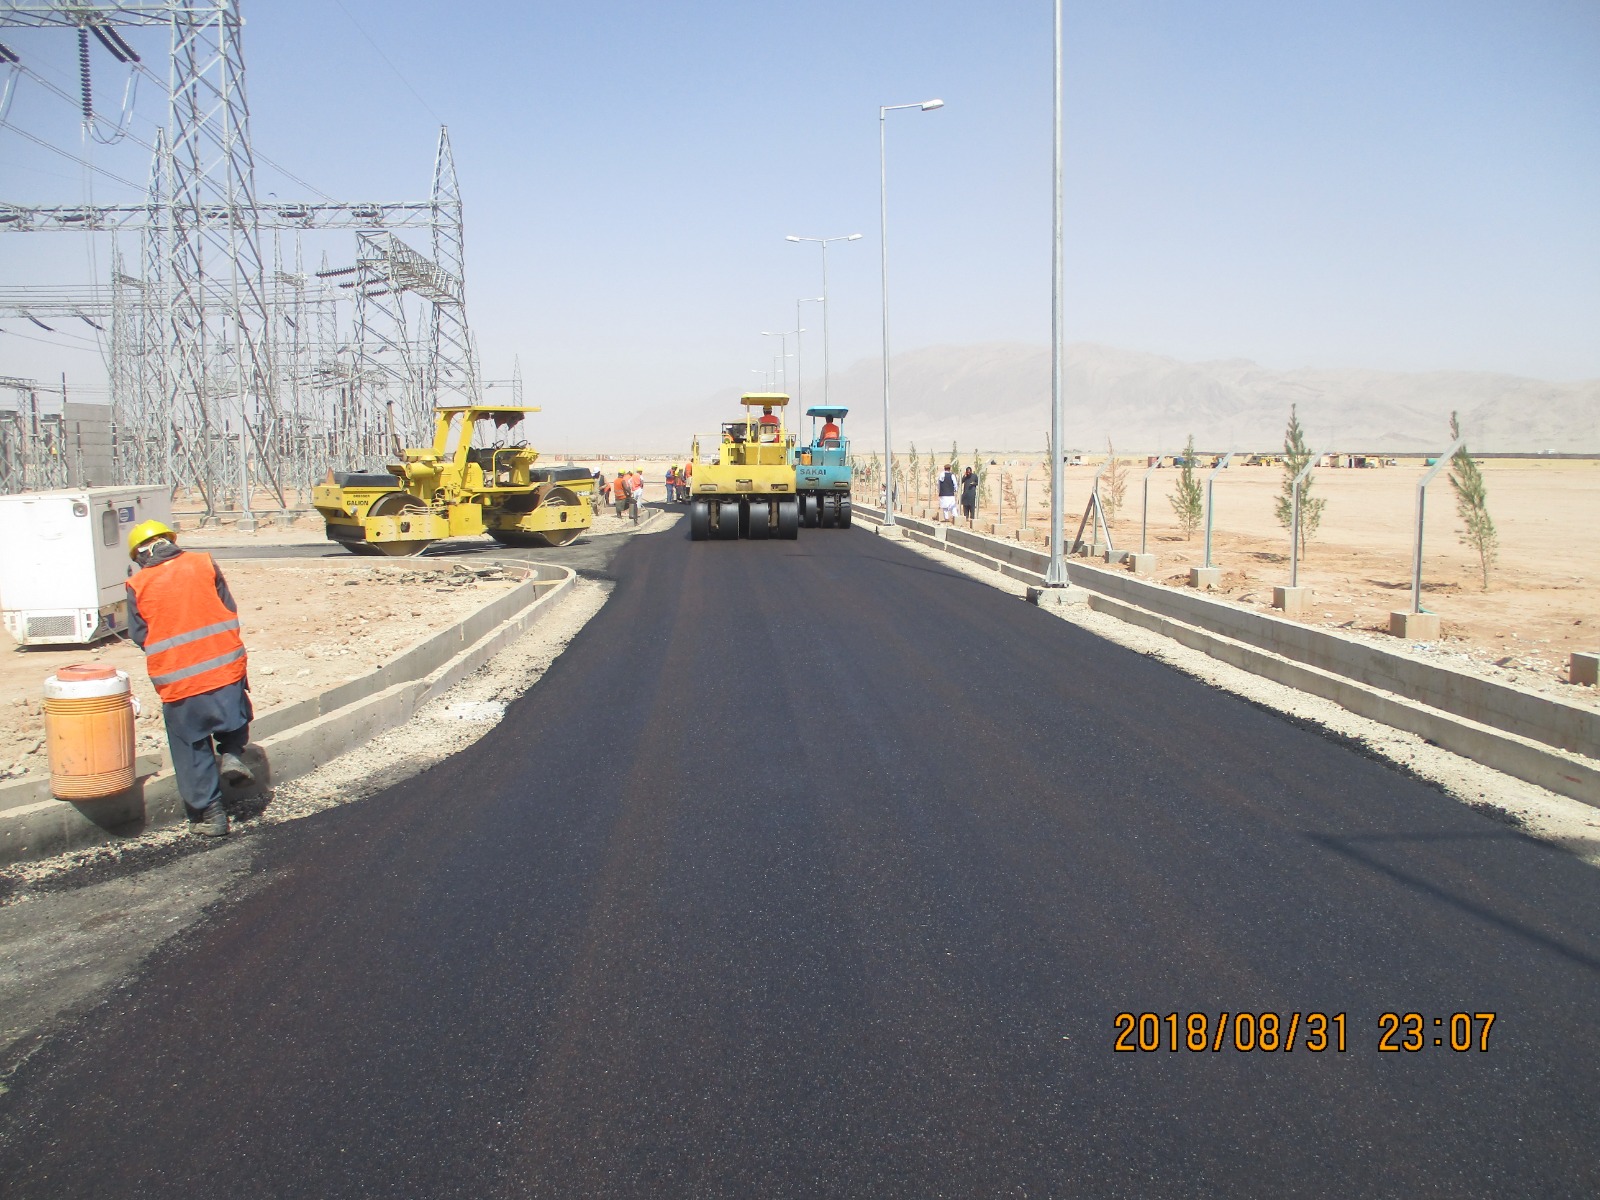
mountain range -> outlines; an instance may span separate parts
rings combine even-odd
[[[1554,382],[1486,372],[1452,371],[1409,373],[1337,368],[1271,369],[1247,360],[1192,361],[1082,342],[1067,349],[1065,450],[1096,451],[1111,441],[1122,451],[1175,452],[1191,433],[1202,450],[1270,449],[1281,444],[1291,405],[1296,406],[1310,444],[1325,451],[1435,452],[1449,443],[1448,415],[1457,410],[1470,448],[1482,452],[1600,452],[1600,380]],[[893,437],[897,448],[958,444],[1007,451],[1043,451],[1050,420],[1050,348],[1014,342],[920,348],[893,357]],[[738,392],[732,390],[650,409],[629,429],[622,451],[677,450],[693,431],[709,431],[737,412]],[[846,430],[859,450],[881,449],[883,443],[881,359],[860,359],[831,380],[830,402],[852,408]],[[813,382],[802,397],[805,405],[822,403],[821,387]]]

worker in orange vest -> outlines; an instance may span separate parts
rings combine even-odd
[[[758,422],[758,432],[759,440],[764,443],[774,443],[778,441],[780,433],[780,422],[778,417],[773,414],[771,406],[763,406],[763,413]]]
[[[126,583],[129,635],[146,653],[148,671],[162,704],[173,771],[193,832],[208,837],[226,836],[230,823],[222,801],[221,776],[236,784],[252,782],[255,775],[241,757],[249,741],[249,723],[253,716],[247,677],[247,656],[239,630],[237,607],[219,568],[208,554],[179,549],[175,530],[157,520],[137,524],[129,535],[130,556],[140,569]]]
[[[820,444],[824,447],[837,448],[839,444],[841,433],[840,427],[830,419],[822,427],[820,435]]]

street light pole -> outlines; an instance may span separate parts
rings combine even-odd
[[[1044,580],[1046,588],[1063,588],[1069,584],[1063,553],[1064,519],[1062,504],[1064,477],[1062,466],[1064,413],[1063,375],[1063,262],[1062,53],[1062,1],[1054,0],[1054,53],[1052,292],[1052,380],[1050,526],[1050,557]]]
[[[927,112],[944,106],[940,98],[924,102],[880,107],[880,236],[883,392],[885,456],[888,467],[885,495],[885,526],[892,527],[896,525],[894,508],[892,442],[890,407],[891,390],[887,258],[886,142],[886,112],[916,108]]]
[[[796,361],[797,369],[796,404],[798,409],[803,409],[803,335],[804,331],[801,316],[801,305],[808,302],[817,303],[824,303],[824,321],[826,321],[826,314],[824,298],[800,298],[796,300],[796,318],[797,340]],[[825,383],[825,404],[826,402],[826,381]]]
[[[860,232],[849,235],[841,235],[829,237],[816,237],[787,235],[786,240],[792,242],[810,242],[818,244],[821,249],[823,293],[821,300],[823,307],[824,404],[830,404],[829,391],[830,365],[829,354],[829,307],[827,301],[828,283],[826,251],[828,242],[860,240],[863,236]]]
[[[787,392],[787,368],[786,361],[789,356],[787,350],[787,337],[791,335],[797,336],[803,331],[798,329],[798,320],[796,330],[774,332],[762,331],[762,336],[779,336],[782,354],[783,388]]]

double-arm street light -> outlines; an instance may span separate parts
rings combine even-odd
[[[890,351],[887,261],[886,139],[886,116],[888,112],[909,109],[929,111],[943,107],[943,99],[932,99],[924,102],[880,107],[880,250],[881,254],[883,399],[886,472],[885,483],[885,526],[895,527],[893,483],[893,459],[890,411]]]
[[[824,403],[829,404],[829,317],[827,300],[828,284],[826,249],[829,242],[859,240],[864,236],[860,233],[827,237],[812,237],[793,235],[787,235],[785,240],[796,243],[809,242],[818,244],[821,248],[823,293],[821,300],[823,308],[824,397]]]
[[[786,331],[762,331],[762,336],[776,336],[780,338],[782,370],[782,390],[787,391],[787,365],[786,361],[789,356],[787,349],[787,336],[798,335],[801,331],[798,327],[794,330]]]

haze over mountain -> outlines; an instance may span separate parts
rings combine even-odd
[[[1310,441],[1321,449],[1355,451],[1437,451],[1448,442],[1448,413],[1458,409],[1471,449],[1487,452],[1600,452],[1600,380],[1553,382],[1485,372],[1443,371],[1416,374],[1356,369],[1270,369],[1244,359],[1189,363],[1158,355],[1084,343],[1068,347],[1066,449],[1103,449],[1108,437],[1123,451],[1179,450],[1189,433],[1203,449],[1269,449],[1280,444],[1290,405],[1296,404]],[[1048,347],[1013,342],[922,348],[893,357],[893,435],[898,450],[911,444],[1042,451],[1049,425],[1050,355]],[[619,431],[598,448],[619,451],[686,449],[691,431],[709,431],[736,412],[738,393],[731,389],[708,397],[652,408],[628,432]],[[864,359],[833,375],[830,401],[853,409],[847,431],[862,450],[882,448],[880,359]],[[808,373],[804,404],[822,403],[822,384]]]

